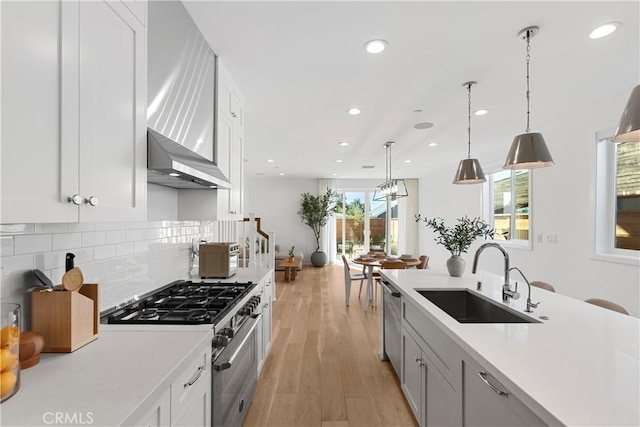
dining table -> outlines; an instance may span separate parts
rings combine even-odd
[[[382,268],[382,262],[389,261],[402,261],[409,267],[415,267],[420,265],[420,260],[412,258],[405,258],[394,256],[376,256],[364,257],[360,256],[351,260],[352,263],[364,266],[366,270],[365,275],[367,279],[367,287],[364,310],[367,311],[369,302],[371,299],[373,302],[373,306],[377,306],[377,292],[374,293],[374,268]]]

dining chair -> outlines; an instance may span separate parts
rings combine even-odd
[[[345,287],[345,301],[347,306],[349,306],[350,295],[351,289],[351,282],[355,280],[360,280],[360,287],[359,296],[362,289],[364,278],[365,280],[365,275],[361,273],[351,273],[349,264],[345,256],[341,255],[344,265]]]
[[[627,315],[629,315],[629,313],[625,308],[618,304],[604,299],[595,298],[585,300],[585,302],[605,308],[614,311]]]
[[[417,267],[416,265],[416,269],[426,269],[428,264],[429,258],[430,257],[426,255],[422,255],[418,258],[420,261],[420,263]]]
[[[532,286],[547,290],[553,292],[555,292],[555,288],[550,284],[546,282],[542,281],[533,281],[529,283]]]

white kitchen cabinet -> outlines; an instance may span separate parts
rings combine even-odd
[[[217,72],[218,86],[217,97],[218,109],[216,158],[219,166],[227,176],[231,184],[231,189],[217,189],[217,198],[219,219],[241,219],[243,210],[244,184],[244,103],[242,95],[236,84],[224,65],[222,60],[218,57],[218,68]]]
[[[473,359],[466,357],[464,361],[464,390],[463,394],[464,426],[507,426],[511,427],[526,426],[542,426],[546,425],[539,417],[518,399],[502,384],[494,377],[490,370],[485,369]]]
[[[136,422],[132,425],[148,427],[163,427],[170,426],[171,421],[170,412],[171,403],[170,394],[170,389],[167,389],[158,400],[151,405],[151,407],[145,415],[140,418],[140,422]]]
[[[204,347],[200,348],[190,360],[184,363],[180,373],[171,385],[171,426],[211,426],[212,381],[211,346],[208,342]]]
[[[411,336],[407,333],[406,329],[402,326],[401,373],[401,386],[408,403],[420,425],[424,426],[424,419],[425,405],[424,396],[426,395],[425,386],[425,378],[422,367],[424,356],[420,347]]]
[[[263,279],[259,285],[262,287],[261,304],[259,311],[262,315],[257,328],[258,375],[259,375],[263,367],[271,347],[272,327],[272,314],[273,288],[271,274],[267,278]]]
[[[2,2],[2,222],[57,222],[141,220],[145,218],[146,173],[146,28],[121,1]],[[138,12],[146,10],[140,0],[136,0]]]

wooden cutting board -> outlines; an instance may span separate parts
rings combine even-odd
[[[84,279],[81,271],[78,267],[74,267],[68,271],[64,274],[62,280],[63,288],[68,291],[77,291],[82,287]]]

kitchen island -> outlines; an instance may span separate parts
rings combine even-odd
[[[439,377],[447,379],[452,400],[456,401],[454,411],[461,414],[456,424],[473,425],[475,420],[469,410],[472,405],[466,393],[471,389],[469,381],[477,378],[478,371],[493,376],[499,385],[492,391],[486,387],[498,402],[519,401],[536,417],[522,424],[537,424],[583,426],[640,426],[640,359],[639,354],[640,320],[532,286],[531,299],[541,304],[530,313],[526,313],[527,284],[519,280],[520,299],[502,303],[502,277],[488,272],[467,273],[461,278],[450,277],[446,270],[429,269],[425,270],[381,270],[382,277],[402,294],[403,308],[402,328],[424,348],[415,361],[421,367],[427,363],[445,373]],[[539,323],[459,323],[417,291],[429,290],[470,289]],[[443,336],[431,342],[417,330],[430,328]],[[455,357],[438,359],[437,351],[440,345],[448,351],[448,355],[455,355],[461,363],[454,362]],[[411,366],[412,360],[404,360],[403,375]],[[403,382],[412,378],[400,378],[406,395],[410,387]],[[501,396],[498,392],[503,385],[509,392]],[[412,313],[419,313],[420,322],[411,319]],[[476,290],[478,281],[482,281],[481,290]]]

